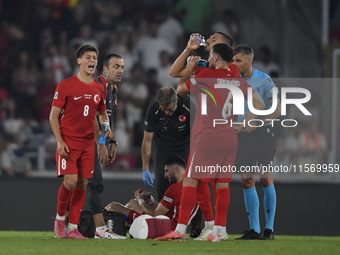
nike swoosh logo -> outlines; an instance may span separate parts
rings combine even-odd
[[[91,171],[91,175],[93,172],[95,171]]]
[[[77,100],[83,97],[81,96],[79,97],[74,97],[74,100]]]

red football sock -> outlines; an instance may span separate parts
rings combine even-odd
[[[75,188],[73,191],[73,192],[70,204],[69,219],[69,223],[78,225],[79,220],[83,207],[85,200],[86,194],[86,190],[80,190]]]
[[[181,224],[188,225],[188,222],[193,209],[195,206],[197,199],[197,190],[195,187],[187,186],[185,187],[183,187],[182,192],[180,206],[180,210],[178,224]]]
[[[68,190],[64,185],[64,181],[59,188],[58,197],[57,212],[59,216],[64,216],[66,212],[69,201],[72,194],[72,190]]]
[[[215,226],[226,226],[226,220],[227,212],[229,207],[230,201],[230,190],[227,186],[227,188],[224,188],[216,190],[216,196],[217,194],[216,201],[216,209]]]
[[[201,182],[197,189],[197,199],[205,221],[213,221],[214,219],[214,217],[211,204],[211,195],[208,183],[204,182]]]
[[[216,191],[216,184],[215,183],[211,183],[211,186],[213,191],[214,197],[213,201],[214,207],[215,212],[216,210],[216,200],[217,196]]]

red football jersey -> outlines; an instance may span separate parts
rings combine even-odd
[[[230,70],[226,69],[217,69],[203,68],[197,75],[186,82],[186,85],[192,94],[197,93],[197,107],[194,124],[192,128],[192,134],[196,135],[200,133],[216,132],[221,131],[234,131],[234,128],[230,125],[231,121],[236,122],[236,115],[233,115],[233,96],[229,89],[225,88],[215,88],[222,84],[234,85],[242,91],[244,99],[247,99],[248,91],[251,86],[246,81]],[[214,120],[218,120],[224,119],[229,121],[225,125],[221,124],[214,125]],[[202,104],[202,97],[204,98],[203,105]],[[252,88],[252,93],[256,92]]]
[[[160,203],[164,206],[169,210],[166,214],[166,216],[170,218],[171,224],[171,230],[175,230],[176,226],[178,222],[180,206],[181,194],[182,196],[183,181],[181,182],[172,184],[166,191]],[[195,209],[191,212],[195,213],[196,212],[198,207],[198,203],[196,201]],[[192,216],[191,214],[190,219],[192,219],[193,215]]]
[[[240,73],[239,70],[235,64],[231,62],[229,62],[229,69],[233,72],[234,72],[237,77],[240,77]]]
[[[234,72],[237,77],[240,77],[239,69],[237,67],[234,63],[230,62],[229,63],[229,68],[231,72]],[[209,67],[205,67],[205,68],[197,66],[195,69],[195,73],[196,75],[200,72],[206,68],[210,68]],[[208,60],[205,61],[209,62]]]
[[[91,84],[86,84],[80,81],[76,75],[71,77],[60,82],[56,89],[52,105],[62,109],[62,116],[60,120],[60,130],[63,137],[65,136],[73,141],[72,145],[68,144],[68,145],[75,149],[82,147],[86,144],[94,144],[94,123],[97,110],[98,111],[103,113],[106,109],[104,95],[104,86],[97,81],[93,80]]]

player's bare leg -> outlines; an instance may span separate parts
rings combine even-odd
[[[130,211],[132,210],[123,205],[117,202],[112,202],[108,204],[105,208],[108,212],[109,211],[120,213],[126,215],[124,216],[128,216]]]
[[[143,213],[143,210],[141,206],[139,205],[137,200],[136,199],[132,199],[124,206],[130,209],[134,210],[140,213]]]
[[[93,215],[93,217],[95,222],[96,228],[102,226],[106,225],[105,224],[104,218],[102,213],[97,214]]]

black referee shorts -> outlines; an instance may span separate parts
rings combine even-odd
[[[238,138],[238,146],[237,153],[235,161],[235,166],[237,170],[237,173],[245,173],[242,171],[239,169],[245,169],[245,167],[249,167],[247,169],[253,168],[257,165],[259,166],[261,165],[266,166],[273,165],[274,156],[276,151],[273,127],[263,126],[265,127],[260,127],[249,133],[243,132],[239,132],[237,136]]]

